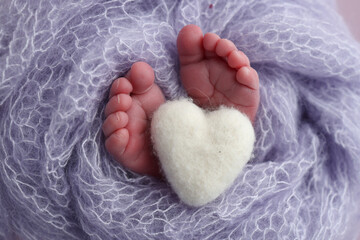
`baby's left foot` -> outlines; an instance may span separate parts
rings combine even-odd
[[[106,106],[105,111],[106,119],[102,128],[106,138],[105,147],[112,156],[125,167],[135,172],[159,177],[160,173],[156,158],[154,155],[151,140],[149,133],[150,121],[151,116],[158,107],[165,102],[164,96],[160,89],[154,82],[154,71],[149,65],[143,62],[138,62],[133,64],[130,70],[126,76],[115,80],[111,87],[110,94],[110,99]]]
[[[200,107],[216,107],[223,105],[230,107],[234,107],[248,116],[251,121],[254,122],[259,103],[259,80],[256,71],[250,67],[250,62],[246,55],[237,49],[234,43],[226,39],[222,39],[217,35],[212,33],[208,33],[204,36],[200,28],[195,25],[186,25],[180,32],[177,40],[177,44],[180,62],[180,70],[181,80],[190,97],[192,97]]]

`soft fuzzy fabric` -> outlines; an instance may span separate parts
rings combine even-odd
[[[170,0],[118,1],[91,0],[87,1],[53,0],[2,0],[0,7],[0,211],[0,239],[48,239],[314,239],[353,239],[359,230],[358,208],[359,204],[360,140],[360,46],[351,38],[342,21],[329,1],[295,0],[255,0],[225,1],[221,0],[177,1]],[[231,40],[249,56],[253,66],[259,73],[261,85],[261,102],[255,125],[256,139],[254,155],[231,187],[217,200],[199,208],[192,208],[180,202],[168,184],[146,176],[139,176],[123,169],[105,150],[101,126],[109,87],[114,79],[128,71],[132,63],[141,60],[148,62],[155,69],[157,82],[169,99],[185,95],[179,80],[176,37],[181,28],[188,23],[198,24],[205,32],[211,31]]]
[[[161,164],[162,169],[169,183],[182,201],[191,206],[201,206],[215,199],[228,188],[239,174],[245,165],[250,159],[255,139],[255,134],[251,123],[247,116],[234,109],[223,107],[213,111],[207,111],[202,109],[197,106],[189,99],[182,99],[180,100],[170,101],[164,104],[155,112],[151,122],[151,134],[156,152]]]

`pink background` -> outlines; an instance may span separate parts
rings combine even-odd
[[[341,13],[345,21],[348,25],[350,30],[354,36],[359,42],[360,40],[360,0],[337,0],[338,11]]]
[[[360,42],[360,0],[337,0],[337,4],[339,13],[342,14],[343,17],[345,21],[348,25],[350,30],[356,39]],[[360,236],[359,234],[358,240],[360,240]]]

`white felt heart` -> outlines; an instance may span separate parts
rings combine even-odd
[[[231,185],[251,156],[255,139],[255,135],[251,122],[245,115],[234,109],[222,107],[218,110],[212,112],[208,112],[198,107],[189,100],[183,98],[182,100],[170,101],[162,105],[154,114],[151,125],[151,129],[152,139],[156,153],[160,160],[162,168],[169,182],[182,201],[191,206],[201,206],[215,199],[225,190]]]

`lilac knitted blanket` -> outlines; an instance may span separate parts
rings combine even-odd
[[[296,0],[292,1],[274,0],[225,1],[219,0],[183,1],[161,0],[131,1],[119,0],[115,1],[95,0],[84,1],[58,0],[1,0],[0,9],[0,239],[52,239],[268,239],[354,239],[359,230],[360,136],[360,47],[350,36],[332,3],[327,1]],[[192,208],[181,203],[168,184],[146,176],[140,176],[124,169],[105,151],[101,127],[109,86],[116,77],[124,74],[135,61],[146,61],[155,69],[157,82],[169,100],[185,94],[178,77],[179,69],[176,48],[177,33],[185,24],[196,23],[206,32],[211,31],[231,40],[249,56],[253,67],[259,72],[261,87],[261,103],[255,127],[257,138],[253,157],[231,187],[216,200],[200,208]]]

